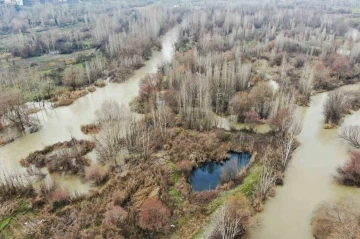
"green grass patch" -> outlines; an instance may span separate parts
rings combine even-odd
[[[178,220],[177,219],[175,223],[177,227],[179,227],[185,224],[187,220],[188,219],[184,216],[180,217]]]
[[[11,222],[14,218],[20,214],[25,214],[31,211],[27,206],[26,202],[25,201],[21,201],[19,206],[19,210],[11,215],[5,216],[3,218],[0,222],[0,232],[4,230]]]
[[[178,203],[183,203],[183,199],[181,197],[180,193],[175,187],[171,187],[169,192],[168,192],[170,197],[177,203],[180,204]]]
[[[5,216],[0,223],[0,231],[4,230],[8,225],[9,223],[10,225],[11,220],[18,214],[14,214],[10,216]]]
[[[170,161],[169,166],[173,171],[171,174],[171,180],[174,185],[178,182],[179,178],[179,173],[177,169],[177,165],[175,163],[171,162]]]
[[[209,213],[213,213],[216,209],[220,207],[229,196],[236,195],[240,193],[244,194],[246,197],[250,199],[253,195],[256,189],[259,178],[261,167],[259,166],[255,166],[250,169],[250,170],[248,174],[245,178],[242,184],[239,185],[234,189],[230,191],[225,193],[225,194],[211,202],[208,207],[208,211]]]
[[[360,13],[360,7],[355,7],[351,9],[352,11],[352,13]]]

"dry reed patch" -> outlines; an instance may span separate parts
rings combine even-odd
[[[81,131],[85,134],[96,134],[100,132],[100,125],[98,124],[88,124],[86,125],[82,125],[81,127]]]
[[[87,90],[90,92],[95,92],[96,91],[96,87],[93,85],[89,85],[91,86],[87,87]]]
[[[90,164],[90,160],[84,157],[84,156],[95,148],[95,143],[90,141],[84,140],[77,140],[73,138],[71,141],[60,142],[46,147],[42,150],[33,152],[27,157],[21,160],[21,166],[28,167],[32,165],[38,168],[48,167],[50,172],[64,172],[72,174],[76,174],[80,172],[84,173],[84,168]]]
[[[106,82],[103,80],[99,80],[95,82],[94,85],[101,88],[106,86]]]

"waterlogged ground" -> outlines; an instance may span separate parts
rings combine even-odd
[[[221,178],[221,174],[222,174],[224,170],[229,170],[229,168],[235,168],[237,171],[244,167],[249,163],[251,155],[247,153],[243,153],[229,152],[230,159],[220,163],[216,162],[206,162],[201,165],[197,168],[193,170],[190,179],[191,184],[194,191],[201,191],[215,189],[220,182]]]
[[[312,239],[311,227],[310,223],[313,210],[322,202],[330,199],[348,195],[346,194],[358,195],[360,200],[360,189],[345,187],[336,184],[333,180],[337,167],[349,159],[349,154],[350,146],[338,137],[338,133],[342,128],[337,129],[327,130],[323,129],[323,121],[322,106],[327,97],[327,93],[323,93],[312,97],[310,107],[300,109],[300,114],[303,120],[303,128],[301,134],[297,137],[301,143],[300,147],[296,150],[291,163],[285,174],[285,184],[281,187],[277,187],[275,197],[270,199],[266,202],[264,210],[259,216],[262,222],[262,226],[251,234],[251,238],[258,239]],[[342,126],[360,124],[360,110],[346,117]],[[354,87],[360,90],[360,86],[352,86]]]
[[[36,116],[41,122],[42,128],[39,132],[32,134],[26,134],[13,142],[6,145],[0,148],[0,160],[1,170],[10,172],[26,170],[20,166],[20,160],[25,157],[30,153],[34,151],[43,149],[44,147],[58,142],[67,141],[74,137],[78,139],[89,139],[89,137],[83,134],[80,129],[81,125],[92,123],[95,119],[95,111],[100,108],[103,101],[108,100],[114,100],[120,104],[128,106],[129,102],[138,95],[139,85],[139,80],[147,74],[157,72],[157,66],[164,62],[170,62],[174,54],[174,50],[173,45],[178,36],[178,28],[174,28],[162,37],[162,48],[161,52],[154,52],[150,60],[146,62],[145,66],[136,71],[134,75],[128,80],[121,84],[111,83],[107,86],[103,88],[99,88],[94,92],[78,99],[71,106],[57,108],[39,112]],[[47,176],[48,180],[55,180],[67,188],[74,192],[85,193],[90,189],[90,184],[82,182],[80,178],[75,176],[53,174],[55,175]]]

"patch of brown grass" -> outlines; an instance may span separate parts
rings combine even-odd
[[[109,175],[108,171],[101,165],[97,164],[96,165],[92,165],[88,168],[85,169],[85,178],[86,180],[94,182],[96,185],[100,185],[102,184],[108,179]]]
[[[101,88],[106,86],[106,82],[103,80],[99,80],[95,82],[94,85]]]
[[[85,125],[82,125],[81,127],[81,131],[85,134],[95,134],[99,133],[100,129],[100,126],[97,124],[89,124]]]
[[[90,92],[95,92],[96,91],[96,87],[93,85],[89,85],[91,86],[87,87],[87,90]]]
[[[22,166],[27,167],[33,165],[38,168],[48,167],[50,172],[67,172],[73,174],[80,172],[84,172],[84,167],[89,165],[90,160],[84,157],[82,157],[91,151],[95,148],[95,143],[90,141],[84,140],[79,140],[73,139],[70,141],[60,142],[46,147],[42,150],[33,152],[27,157],[21,160],[20,162]]]
[[[75,100],[69,99],[61,99],[59,100],[53,104],[54,109],[55,108],[64,106],[68,106],[72,104],[74,101]]]

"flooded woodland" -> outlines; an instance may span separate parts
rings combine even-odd
[[[287,2],[259,1],[250,2],[239,0],[229,2],[215,1],[111,1],[91,2],[0,2],[0,60],[0,238],[171,238],[233,239],[237,238],[272,239],[354,239],[360,237],[360,81],[359,1],[291,1]]]

